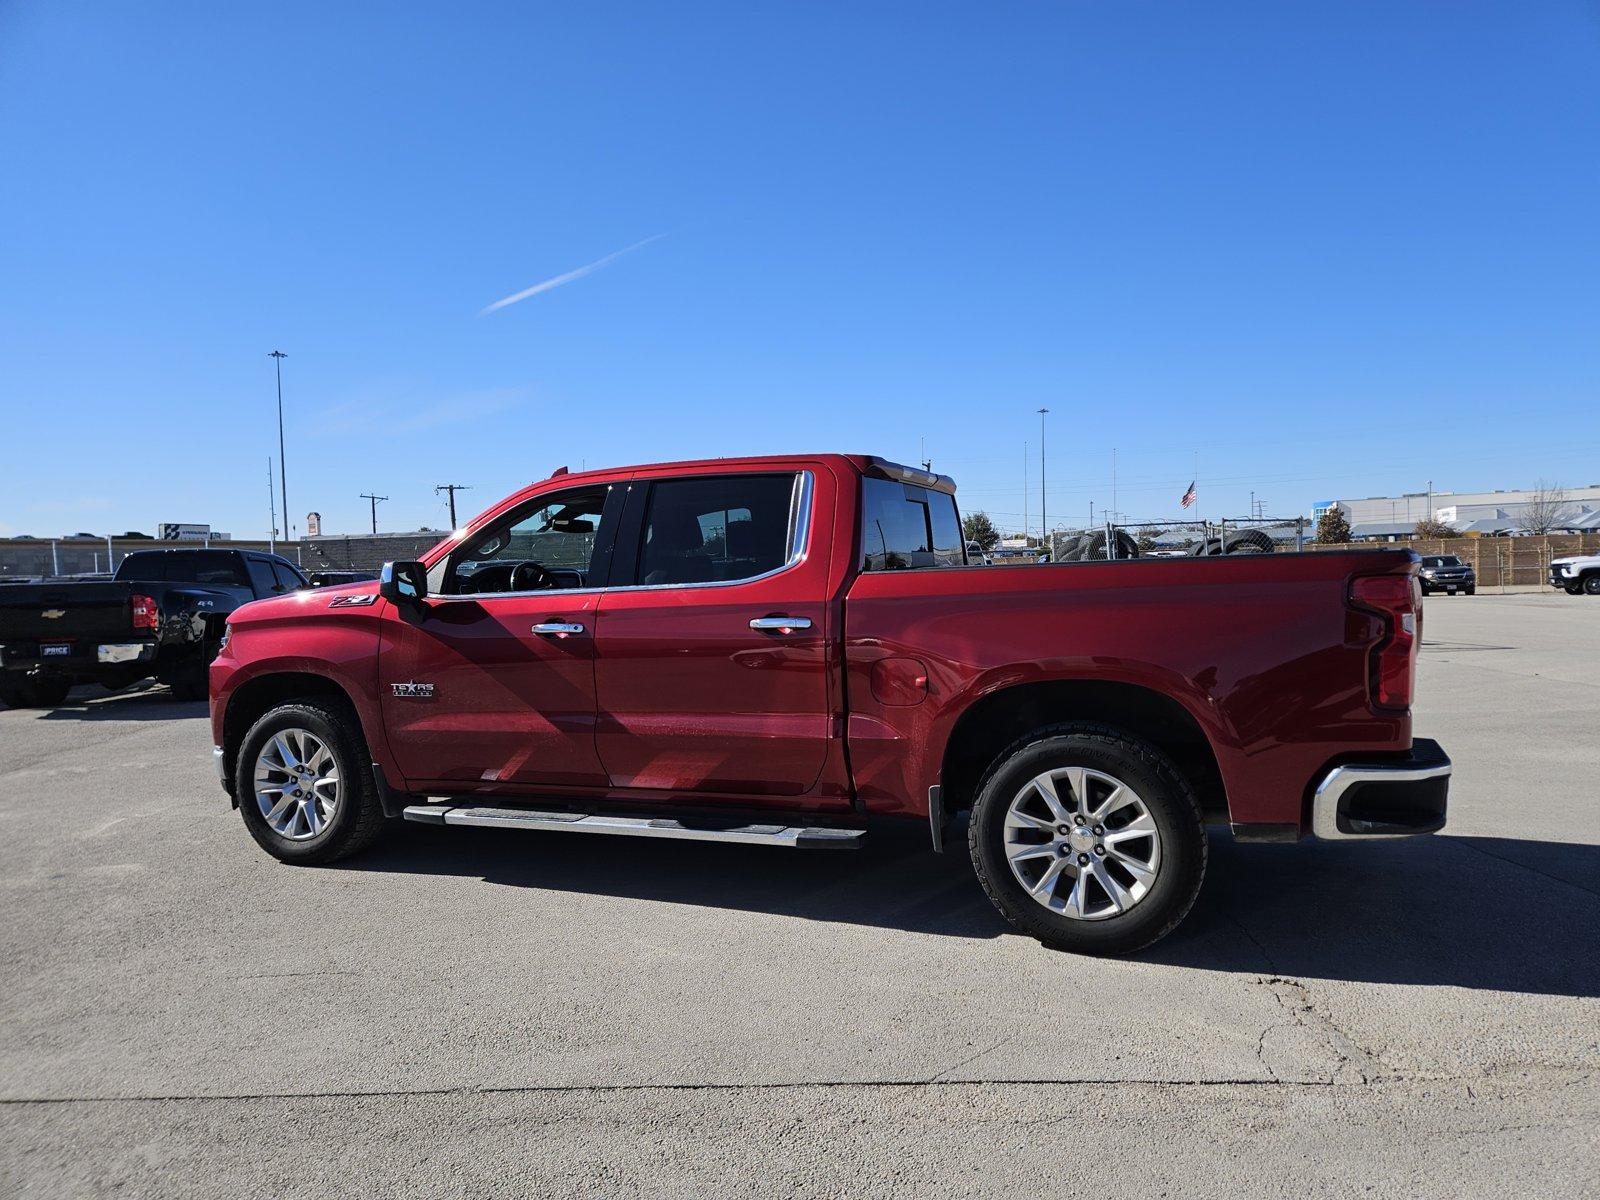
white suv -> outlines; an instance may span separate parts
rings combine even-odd
[[[1574,595],[1581,593],[1593,596],[1600,596],[1600,555],[1582,555],[1553,559],[1550,565],[1550,584]]]

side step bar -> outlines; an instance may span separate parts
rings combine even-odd
[[[802,849],[855,849],[864,843],[865,830],[844,828],[766,824],[720,824],[712,820],[640,817],[442,803],[409,805],[401,813],[406,820],[418,823],[591,833],[778,846]]]

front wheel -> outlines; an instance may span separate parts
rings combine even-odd
[[[1207,842],[1199,806],[1190,785],[1163,751],[1142,739],[1111,727],[1074,723],[1044,730],[1009,748],[992,764],[980,785],[969,826],[969,847],[979,881],[1000,912],[1017,928],[1054,948],[1090,954],[1126,954],[1154,943],[1181,923],[1197,896],[1206,866]]]
[[[317,697],[282,704],[261,716],[242,741],[235,769],[235,794],[248,831],[269,854],[288,864],[321,864],[345,857],[366,847],[382,829],[383,814],[359,722],[348,706]]]
[[[1582,587],[1584,594],[1592,596],[1600,596],[1600,574],[1592,574],[1585,577],[1582,582]]]

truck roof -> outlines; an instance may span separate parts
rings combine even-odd
[[[560,467],[547,478],[566,477],[576,479],[646,470],[723,470],[791,464],[796,462],[822,460],[843,463],[860,474],[894,479],[939,491],[953,493],[956,489],[955,481],[949,476],[894,462],[878,456],[824,451],[823,453],[749,456],[632,464],[572,472]]]

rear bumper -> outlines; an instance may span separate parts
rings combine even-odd
[[[35,671],[40,673],[91,676],[103,668],[122,668],[139,664],[154,664],[160,649],[155,641],[127,640],[111,641],[85,640],[69,640],[58,642],[23,642],[0,645],[0,668],[19,671]]]
[[[1417,738],[1408,756],[1391,760],[1344,763],[1329,770],[1316,785],[1312,799],[1312,834],[1321,840],[1401,837],[1435,832],[1444,828],[1452,764],[1436,741]]]

